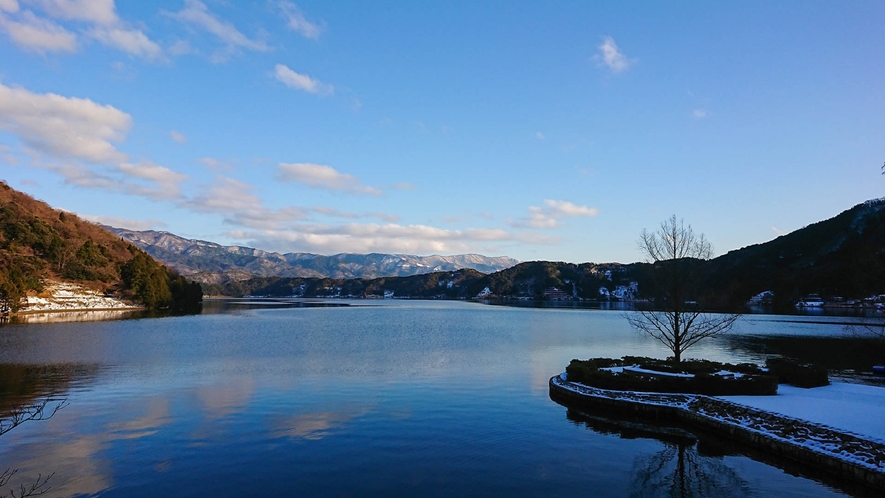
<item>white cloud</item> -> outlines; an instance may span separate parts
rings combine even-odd
[[[539,131],[535,133],[535,137],[540,140],[545,140],[546,138],[546,136],[541,132]]]
[[[225,44],[230,52],[240,49],[262,52],[270,51],[270,47],[263,41],[251,39],[238,30],[232,23],[221,20],[210,12],[204,3],[198,0],[186,0],[184,9],[175,13],[169,13],[170,16],[178,20],[195,26],[215,36]],[[214,57],[214,61],[221,61],[229,54],[221,53]]]
[[[102,25],[111,25],[117,23],[119,20],[116,14],[114,0],[24,0],[28,2],[39,5],[45,13],[51,17],[77,21],[82,21]]]
[[[46,16],[67,21],[86,23],[91,26],[82,32],[101,43],[133,55],[156,60],[162,58],[162,50],[158,44],[152,41],[140,30],[127,27],[117,16],[113,0],[25,0],[29,3],[38,6]],[[74,52],[77,48],[77,36],[63,27],[46,18],[36,16],[33,12],[27,10],[13,17],[0,15],[0,29],[4,30],[17,45],[24,49],[41,53],[52,52]],[[0,7],[0,11],[16,12],[17,3]]]
[[[138,171],[139,167],[146,166],[142,163],[137,165],[125,164],[100,171],[80,164],[66,163],[62,164],[52,163],[39,163],[34,166],[52,171],[63,177],[66,184],[80,187],[105,190],[144,197],[153,200],[181,199],[179,182],[186,176],[171,172],[164,178],[155,178]]]
[[[158,44],[150,40],[142,31],[133,29],[128,29],[120,27],[97,27],[90,29],[87,33],[89,36],[106,45],[120,50],[129,54],[150,59],[158,59],[162,58],[162,50]]]
[[[589,208],[586,206],[579,206],[567,201],[549,200],[544,200],[545,203],[551,211],[563,216],[580,217],[594,217],[598,215],[598,210],[595,208]]]
[[[284,230],[291,222],[307,219],[308,211],[304,209],[295,207],[286,207],[274,210],[265,207],[261,198],[255,194],[256,188],[252,185],[228,177],[218,177],[213,185],[205,189],[201,194],[181,203],[181,206],[198,212],[223,214],[224,222],[228,224],[260,230]]]
[[[127,155],[119,151],[114,144],[123,140],[132,124],[131,116],[109,105],[100,105],[90,100],[51,94],[37,94],[21,88],[12,88],[0,84],[0,130],[14,134],[33,157],[35,166],[51,170],[64,177],[66,183],[78,186],[116,191],[157,199],[180,198],[180,184],[188,177],[162,166],[146,161],[135,163],[129,162]],[[45,160],[43,156],[48,156],[61,163]],[[82,162],[92,165],[87,167]]]
[[[284,181],[297,181],[316,188],[334,191],[340,191],[355,194],[365,194],[378,196],[383,193],[377,188],[364,185],[355,177],[349,174],[340,173],[333,168],[328,166],[308,163],[294,163],[290,164],[280,163],[278,169],[280,179]]]
[[[182,144],[186,143],[187,139],[185,135],[179,132],[172,130],[174,131],[170,131],[170,138],[177,143]]]
[[[332,85],[325,84],[306,75],[301,74],[294,71],[282,64],[276,64],[274,72],[275,78],[290,88],[320,95],[325,95],[333,93],[334,89]]]
[[[65,97],[51,93],[39,94],[20,88],[11,88],[0,84],[0,129],[13,133],[26,145],[38,151],[62,159],[79,159],[94,163],[109,163],[125,161],[125,155],[119,152],[112,143],[122,141],[132,124],[130,115],[109,105],[100,105],[88,99]]]
[[[208,157],[203,157],[196,160],[203,164],[208,168],[213,171],[217,172],[228,171],[233,171],[234,167],[228,162]]]
[[[24,11],[18,16],[18,20],[14,20],[0,13],[0,30],[3,30],[16,45],[25,50],[36,52],[42,54],[49,52],[75,52],[77,48],[76,35],[49,20],[38,17],[29,11]]]
[[[612,37],[606,36],[598,47],[599,53],[592,58],[602,67],[606,67],[615,74],[625,71],[638,61],[635,59],[628,59],[619,49]]]
[[[394,223],[400,220],[399,216],[378,212],[371,212],[364,214],[342,211],[337,209],[323,206],[319,206],[312,208],[312,211],[326,216],[350,219],[369,218],[376,218],[390,223]]]
[[[199,212],[210,213],[230,213],[238,211],[245,211],[261,205],[263,200],[253,193],[256,187],[231,178],[219,177],[214,184],[201,195],[195,197],[187,202],[187,207]]]
[[[117,228],[124,228],[132,230],[152,230],[168,226],[163,221],[151,219],[149,220],[135,220],[124,218],[110,216],[92,215],[78,215],[82,218],[92,222]]]
[[[13,13],[18,12],[20,7],[17,0],[0,0],[0,11],[3,11]]]
[[[580,206],[567,201],[553,200],[544,200],[545,207],[529,206],[529,216],[515,220],[508,221],[512,226],[520,228],[551,229],[559,227],[559,220],[565,217],[594,217],[598,215],[598,210],[595,208],[590,208],[586,206]]]
[[[284,251],[304,251],[328,254],[344,252],[363,253],[375,252],[421,254],[446,254],[490,250],[498,243],[520,240],[522,236],[497,229],[447,230],[425,225],[365,224],[352,223],[343,225],[309,225],[299,224],[283,230],[243,231],[232,231],[228,234],[236,238],[248,240],[249,245]]]
[[[150,197],[161,198],[176,198],[180,196],[180,191],[179,184],[187,179],[187,175],[175,172],[165,167],[149,162],[141,162],[136,164],[128,163],[123,163],[118,166],[119,170],[128,176],[140,179],[146,180],[156,187],[144,190],[134,189],[132,192]]]
[[[709,112],[705,109],[696,109],[692,112],[692,116],[697,119],[702,119],[707,117]]]
[[[168,47],[168,53],[174,56],[178,56],[196,53],[198,52],[186,41],[184,40],[178,40]]]
[[[292,30],[297,32],[306,38],[317,39],[321,35],[323,28],[316,24],[309,22],[297,6],[291,2],[283,1],[278,4],[287,20],[287,27]]]
[[[784,235],[790,232],[788,231],[790,230],[781,229],[777,227],[773,226],[771,226],[771,230],[778,236]]]

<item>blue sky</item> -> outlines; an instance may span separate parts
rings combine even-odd
[[[885,2],[677,2],[447,2],[222,1],[0,0],[0,177],[15,188],[92,220],[128,228],[165,230],[187,237],[285,252],[449,254],[473,252],[527,259],[631,263],[642,258],[635,243],[640,232],[675,214],[706,235],[718,254],[772,238],[834,215],[862,201],[882,196],[885,149]]]

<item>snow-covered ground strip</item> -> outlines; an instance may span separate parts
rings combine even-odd
[[[659,406],[671,406],[716,421],[721,424],[736,426],[753,433],[879,472],[885,474],[885,444],[882,432],[876,430],[877,419],[881,419],[885,408],[881,403],[885,400],[885,395],[875,390],[882,388],[857,389],[867,387],[847,384],[834,384],[825,392],[781,386],[785,393],[781,399],[777,396],[742,396],[714,397],[699,395],[646,393],[604,390],[568,381],[565,373],[550,380],[557,386],[586,396]],[[877,408],[854,419],[860,432],[844,426],[849,419],[838,417],[839,411],[874,407],[878,404]],[[766,399],[775,400],[771,406],[780,409],[787,406],[792,407],[779,412],[772,408],[755,407],[731,401],[737,399],[764,405]],[[802,411],[803,404],[806,408],[816,403],[822,403],[826,408],[811,412],[812,418]],[[847,398],[860,400],[856,404],[846,406],[839,401]],[[783,411],[802,412],[798,415],[788,416]],[[828,424],[823,420],[827,414],[831,417]]]
[[[112,297],[107,297],[96,291],[75,284],[51,281],[44,284],[44,291],[40,294],[46,297],[34,296],[27,296],[27,305],[22,311],[29,313],[38,312],[72,311],[81,310],[99,310],[132,309],[139,308],[135,305]]]
[[[865,385],[842,383],[834,383],[828,386],[806,389],[783,385],[779,386],[777,396],[724,396],[720,398],[735,403],[818,423],[885,443],[885,388]]]
[[[675,373],[652,370],[644,369],[637,366],[633,366],[629,367],[624,367],[622,371],[629,372],[650,375],[666,377],[693,378],[694,376],[693,374],[685,373]]]

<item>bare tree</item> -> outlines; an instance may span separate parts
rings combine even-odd
[[[5,418],[0,419],[0,437],[25,422],[32,421],[46,420],[52,417],[61,409],[68,405],[66,399],[59,400],[48,396],[39,401],[23,406],[13,407]],[[10,498],[22,498],[44,494],[49,490],[48,482],[55,473],[44,476],[40,473],[36,480],[27,486],[23,484],[19,485],[19,489],[9,489]],[[0,488],[5,487],[19,470],[7,468],[0,476]]]
[[[698,302],[699,263],[712,257],[713,253],[712,246],[702,234],[696,235],[691,227],[673,215],[654,231],[643,230],[638,243],[639,247],[653,266],[656,288],[655,310],[638,310],[627,315],[630,325],[663,343],[673,354],[674,362],[678,364],[686,350],[702,340],[728,331],[740,315],[736,314],[716,314],[703,311],[702,303]]]

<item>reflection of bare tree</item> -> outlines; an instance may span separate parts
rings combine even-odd
[[[23,406],[14,406],[4,418],[0,419],[0,436],[7,433],[25,422],[31,421],[48,420],[67,404],[66,399],[58,400],[48,396],[39,401]],[[9,495],[13,498],[21,498],[43,494],[50,489],[47,485],[53,474],[45,476],[39,473],[37,479],[28,485],[20,484],[18,489],[9,489]],[[17,472],[19,469],[6,469],[0,476],[0,488],[5,487]]]
[[[718,458],[699,455],[695,443],[679,442],[665,442],[665,449],[655,454],[640,456],[634,463],[632,497],[679,497],[683,498],[714,497],[746,497],[750,492],[746,482]]]

